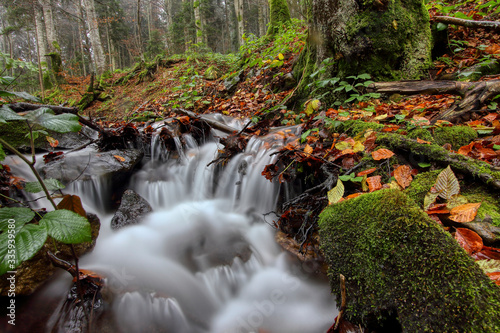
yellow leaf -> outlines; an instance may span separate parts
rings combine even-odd
[[[344,186],[341,180],[339,178],[337,181],[337,185],[327,193],[328,198],[329,202],[329,205],[336,203],[343,197],[344,193]]]
[[[49,136],[46,136],[46,139],[51,147],[56,148],[58,146],[59,142],[59,141]]]
[[[346,141],[342,141],[335,144],[335,148],[341,151],[348,149],[352,147],[350,143]]]
[[[353,147],[353,151],[355,152],[359,152],[364,151],[365,147],[360,141],[356,141]]]
[[[117,160],[121,162],[125,162],[125,158],[124,158],[121,156],[117,155],[113,155]]]
[[[284,59],[284,57],[282,53],[279,53],[278,58],[279,60],[283,61]]]
[[[318,99],[314,99],[306,102],[305,114],[309,116],[319,109],[321,105],[321,103]]]
[[[388,116],[387,114],[382,114],[384,115],[380,115],[374,118],[373,119],[378,121],[386,119]]]

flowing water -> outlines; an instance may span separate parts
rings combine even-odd
[[[257,139],[250,139],[245,152],[233,157],[224,167],[211,164],[222,147],[214,141],[199,146],[189,135],[184,135],[184,140],[178,140],[175,157],[163,151],[154,137],[151,147],[151,157],[133,176],[128,185],[146,199],[154,210],[139,224],[112,231],[109,226],[111,217],[100,208],[101,192],[107,191],[97,178],[91,186],[75,185],[72,189],[83,198],[89,211],[98,211],[102,224],[100,234],[94,251],[80,260],[80,267],[93,270],[105,275],[111,310],[119,332],[230,333],[315,333],[326,332],[337,313],[327,282],[316,277],[280,249],[274,240],[273,215],[262,215],[273,211],[276,207],[280,190],[279,184],[268,181],[261,174],[265,165],[272,162],[273,145]],[[69,277],[64,275],[45,292],[67,290]],[[47,331],[55,328],[56,311],[46,325]],[[100,333],[105,328],[95,328]]]

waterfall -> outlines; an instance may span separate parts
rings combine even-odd
[[[223,165],[211,164],[222,147],[216,142],[208,142],[200,146],[189,137],[176,141],[177,152],[175,157],[162,151],[158,139],[153,136],[151,158],[132,177],[128,185],[146,199],[154,209],[141,223],[113,231],[109,227],[110,216],[100,212],[102,227],[95,249],[80,260],[80,267],[98,272],[106,277],[106,287],[113,296],[111,309],[120,333],[153,331],[183,333],[249,333],[253,332],[286,333],[323,333],[329,328],[338,312],[326,281],[318,279],[280,249],[274,239],[275,229],[271,226],[272,215],[264,219],[263,214],[272,212],[276,207],[280,190],[278,183],[271,182],[261,175],[264,166],[274,161],[273,153],[276,148],[267,148],[263,141],[252,137],[245,150]],[[84,185],[73,185],[72,190],[89,200],[81,191],[87,190]],[[90,206],[99,207],[97,200],[103,200],[98,195]],[[92,192],[100,187],[93,184]]]

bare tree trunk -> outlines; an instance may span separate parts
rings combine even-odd
[[[45,57],[48,53],[46,45],[46,32],[44,23],[42,13],[39,9],[34,6],[35,20],[35,26],[37,43],[37,47],[39,55],[37,56],[39,57],[38,61],[42,68],[47,68],[47,62]]]
[[[87,74],[85,62],[85,55],[84,48],[83,44],[84,36],[86,36],[85,31],[85,23],[81,1],[82,0],[79,0],[78,3],[79,23],[78,21],[79,39],[80,49],[82,61],[82,70],[83,76],[87,76]]]
[[[237,22],[237,29],[239,45],[242,46],[244,43],[243,34],[244,36],[244,13],[243,0],[234,0],[235,9]]]
[[[35,18],[34,22],[35,26],[35,36],[37,45],[38,73],[40,88],[43,100],[45,97],[43,79],[43,71],[41,59],[41,50],[40,45],[44,45],[43,40],[41,43],[39,33],[41,33],[41,29],[39,19],[41,18],[35,5],[34,4],[33,9],[35,14]]]
[[[141,22],[140,7],[141,0],[137,0],[137,29],[138,47],[141,59],[143,58],[143,49],[141,32],[142,32]]]
[[[200,1],[195,1],[193,4],[195,22],[196,32],[196,43],[200,45],[203,41],[203,29],[201,16],[200,5]]]
[[[266,32],[265,11],[265,7],[268,5],[262,0],[257,0],[259,1],[258,10],[258,17],[259,33],[259,37],[265,36]]]
[[[51,0],[38,0],[42,6],[44,20],[48,45],[50,52],[56,52],[57,50],[55,46],[57,43],[57,38],[55,24],[53,17],[52,7],[51,4]]]
[[[97,17],[95,10],[94,0],[83,0],[87,16],[87,22],[89,30],[89,33],[93,51],[96,67],[97,75],[101,75],[106,69],[106,61],[104,52],[100,38],[99,28],[98,24]]]

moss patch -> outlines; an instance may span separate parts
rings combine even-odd
[[[431,142],[434,142],[434,139],[432,135],[428,129],[420,128],[415,128],[407,133],[407,136],[408,138],[416,140],[417,138],[423,140]]]
[[[322,248],[329,264],[329,276],[333,291],[340,300],[339,273],[346,277],[347,296],[346,316],[351,322],[369,327],[383,327],[390,313],[396,316],[404,332],[500,332],[500,288],[493,284],[490,280],[456,242],[423,212],[403,192],[395,190],[382,190],[330,206],[321,213],[319,223]]]
[[[349,120],[338,123],[336,127],[331,128],[334,132],[341,133],[345,133],[351,136],[356,136],[365,132],[370,129],[374,131],[378,131],[384,127],[384,125],[378,123],[372,122],[367,122],[360,120]]]
[[[25,150],[30,149],[30,144],[29,140],[25,135],[30,131],[25,121],[10,121],[0,125],[0,137],[12,146],[21,150]],[[44,135],[40,135],[39,137],[35,142],[35,148],[44,147],[47,145],[47,142]],[[34,130],[45,130],[50,136],[50,131],[47,130],[35,124]]]
[[[430,191],[431,187],[435,184],[437,177],[442,170],[443,169],[439,169],[418,174],[415,177],[408,188],[404,191],[410,198],[414,200],[415,203],[421,207],[423,206],[425,195]]]
[[[467,145],[472,141],[478,137],[477,132],[473,129],[467,126],[452,126],[450,127],[443,127],[435,128],[433,132],[433,136],[436,143],[441,146],[447,143],[451,144],[452,148],[457,151],[461,147]]]

